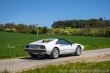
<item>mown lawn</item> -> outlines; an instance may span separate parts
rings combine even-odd
[[[29,43],[33,42],[37,40],[47,38],[64,38],[69,41],[73,43],[79,43],[84,45],[85,46],[85,50],[101,49],[110,47],[110,38],[104,37],[92,37],[78,36],[62,35],[39,35],[38,39],[37,38],[36,34],[30,34],[16,33],[4,32],[0,32],[0,59],[7,58],[18,57],[22,56],[26,56],[28,55],[24,50],[24,46]]]
[[[107,61],[103,62],[82,62],[70,63],[57,65],[57,66],[53,65],[45,66],[47,67],[38,68],[31,70],[30,68],[30,70],[19,72],[22,73],[110,73],[110,61]]]

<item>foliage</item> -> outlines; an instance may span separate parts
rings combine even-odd
[[[106,48],[110,47],[110,38],[100,37],[89,37],[79,36],[63,35],[46,35],[40,34],[39,33],[38,38],[37,40],[37,35],[35,34],[28,34],[18,33],[4,32],[0,32],[0,59],[6,58],[10,58],[23,56],[27,56],[28,54],[24,51],[24,47],[25,45],[40,39],[49,38],[63,38],[73,43],[79,43],[85,46],[85,50],[99,49]]]
[[[29,32],[32,34],[36,34],[36,30],[34,29],[33,29]]]
[[[107,37],[110,37],[110,29],[107,29],[105,33],[106,38]]]
[[[15,31],[11,29],[15,29],[17,31],[16,32],[17,32],[22,33],[27,33],[36,34],[37,32],[37,30],[38,28],[38,32],[41,34],[46,34],[48,32],[48,28],[46,26],[44,27],[37,27],[34,25],[28,25],[20,23],[21,24],[9,23],[4,23],[6,24],[1,24],[0,27],[0,31],[14,32]],[[6,29],[10,29],[11,30],[6,30]]]
[[[46,34],[44,33],[48,32],[48,30],[46,26],[41,29],[41,34]]]
[[[62,32],[61,35],[68,35],[68,33],[66,32]]]
[[[67,31],[64,31],[60,34],[63,35],[69,35],[71,34]]]
[[[101,18],[97,19],[93,19],[85,20],[70,20],[62,21],[54,22],[52,26],[52,27],[56,27],[55,28],[49,29],[45,26],[43,27],[37,27],[34,25],[30,25],[32,24],[28,25],[24,24],[20,23],[21,24],[16,24],[12,22],[13,23],[9,23],[1,24],[0,27],[0,31],[15,32],[23,33],[27,33],[36,34],[38,31],[38,34],[47,34],[51,35],[49,34],[54,35],[68,35],[69,32],[69,36],[71,33],[71,35],[82,36],[89,36],[104,37],[110,37],[110,30],[109,32],[110,28],[110,20],[105,20]],[[63,32],[66,31],[68,31],[68,34],[67,32]],[[6,30],[9,29],[11,30]],[[60,27],[62,28],[59,28]],[[16,30],[13,30],[14,29]]]
[[[0,71],[0,73],[11,73],[9,71],[5,70],[4,71]]]
[[[90,27],[87,27],[80,29],[79,35],[84,36],[89,36],[91,31],[91,28]]]
[[[66,29],[60,28],[52,28],[51,30],[53,33],[57,31],[59,31],[59,33],[57,34],[58,33],[54,34],[54,35],[58,34],[57,35],[60,33],[63,35],[63,34],[68,35],[66,32],[66,34],[62,32],[67,31],[72,35],[77,36],[91,36],[96,37],[94,36],[99,37],[110,37],[110,28],[108,27],[95,28],[91,28],[88,26],[84,27],[86,28],[72,28],[66,27]]]
[[[19,72],[22,73],[110,73],[110,61],[107,61],[103,62],[94,62],[96,63],[92,62],[82,62],[70,63],[58,65],[51,65],[44,67],[40,68],[36,68],[32,70],[30,68],[30,70]]]
[[[56,30],[55,33],[55,35],[57,35],[61,34],[60,30]]]
[[[110,21],[108,20],[103,20],[103,18],[98,18],[100,19],[96,19],[82,20],[71,20],[61,21],[57,21],[53,23],[51,27],[56,28],[65,27],[78,28],[83,28],[87,26],[91,27],[92,28],[105,27],[110,27]]]
[[[4,31],[3,24],[1,24],[0,27],[0,31]]]
[[[11,30],[4,30],[7,32],[15,32],[17,31]]]

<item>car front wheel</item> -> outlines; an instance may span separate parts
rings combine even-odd
[[[53,59],[57,59],[59,56],[59,52],[58,48],[54,48],[51,53],[50,57]]]
[[[79,56],[81,53],[81,47],[79,46],[78,45],[74,54],[75,56]]]

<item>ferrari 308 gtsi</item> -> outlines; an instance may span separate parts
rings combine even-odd
[[[69,54],[77,56],[81,55],[82,50],[84,50],[84,46],[80,44],[76,43],[72,43],[64,39],[60,38],[47,38],[49,39],[44,39],[37,41],[36,41],[25,46],[25,51],[29,53],[31,57],[36,57],[40,55],[47,55],[54,59],[58,58],[59,56],[65,54]]]

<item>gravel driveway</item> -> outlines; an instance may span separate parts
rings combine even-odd
[[[92,58],[99,58],[97,57],[105,54],[109,54],[110,56],[110,48],[105,48],[107,49],[92,50],[87,51],[83,51],[81,55],[79,56],[62,56],[57,59],[52,59],[45,57],[41,57],[34,59],[33,59],[30,57],[23,57],[19,58],[11,59],[0,60],[0,71],[7,70],[10,72],[14,72],[13,73],[18,71],[30,69],[31,68],[40,67],[52,64],[58,64],[70,62],[82,61],[83,60],[88,60]]]

